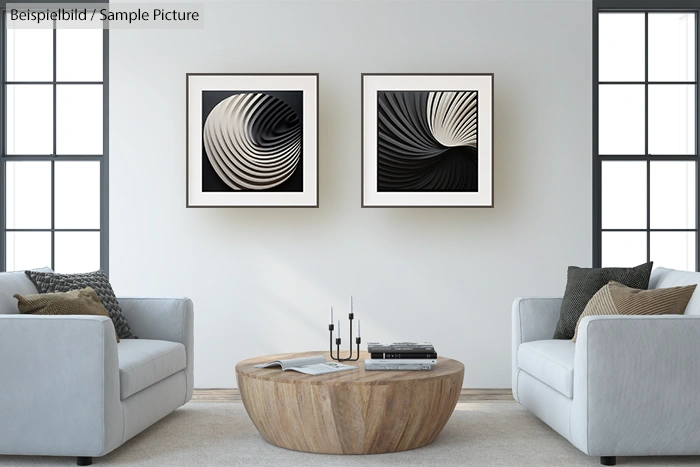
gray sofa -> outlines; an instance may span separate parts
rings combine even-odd
[[[519,298],[514,301],[512,311],[512,388],[515,399],[584,453],[591,456],[600,456],[602,465],[615,465],[618,456],[700,455],[700,313],[700,291],[695,290],[684,315],[646,316],[590,316],[581,321],[577,342],[552,339],[559,316],[561,298]],[[652,272],[649,289],[700,283],[700,273],[658,268]]]
[[[119,302],[133,332],[140,339],[124,339],[117,345],[113,323],[109,318],[94,316],[39,316],[18,314],[14,293],[26,294],[37,293],[35,286],[22,271],[0,274],[0,454],[25,455],[76,456],[79,465],[89,465],[93,458],[108,453],[190,400],[193,390],[193,307],[190,299],[119,298]]]

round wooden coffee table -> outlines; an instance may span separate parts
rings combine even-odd
[[[463,383],[464,365],[458,361],[441,357],[431,371],[364,371],[364,359],[370,355],[363,351],[358,361],[344,363],[358,366],[357,370],[314,376],[305,375],[294,371],[282,371],[279,367],[266,369],[254,368],[255,364],[277,360],[327,354],[322,351],[304,353],[271,355],[242,361],[236,365],[237,380],[243,403],[251,419],[265,440],[280,447],[299,451],[334,454],[367,454],[395,452],[417,448],[431,443],[445,426],[457,403]]]

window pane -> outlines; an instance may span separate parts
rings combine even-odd
[[[645,89],[643,85],[599,85],[599,153],[608,155],[623,154],[644,154],[645,146]]]
[[[29,154],[48,155],[53,154],[53,90],[51,85],[7,85],[7,153],[17,155]]]
[[[643,14],[600,13],[599,18],[599,81],[644,81],[645,71],[645,18]]]
[[[57,85],[57,154],[84,154],[97,155],[103,153],[103,85]]]
[[[663,267],[682,270],[695,271],[695,232],[651,232],[651,259],[656,267]]]
[[[695,148],[695,91],[693,85],[649,85],[649,153],[658,155],[663,154],[695,154]]]
[[[649,14],[649,81],[693,81],[695,77],[695,14],[689,13],[662,13],[658,14]]]
[[[55,162],[55,227],[61,229],[100,229],[100,162],[96,161],[82,162]]]
[[[6,228],[11,229],[42,229],[51,228],[51,162],[39,162],[35,161],[17,162],[8,161],[6,165]]]
[[[695,228],[695,195],[696,191],[695,162],[669,161],[658,162],[652,161],[650,171],[651,229],[690,229]]]
[[[7,81],[53,81],[53,31],[49,29],[10,29],[12,22],[8,22],[7,36]]]
[[[56,34],[57,64],[57,81],[102,81],[103,61],[103,29],[57,29]]]
[[[602,267],[632,267],[647,262],[647,236],[646,232],[602,232]]]
[[[6,241],[6,270],[11,271],[31,269],[51,266],[51,232],[7,232]]]
[[[602,229],[638,229],[647,227],[647,164],[643,161],[628,162],[610,161],[602,163],[601,189],[602,193]]]
[[[61,273],[78,273],[94,271],[100,268],[100,232],[55,232],[55,271]]]

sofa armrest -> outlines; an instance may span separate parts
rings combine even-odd
[[[574,396],[571,431],[572,441],[582,451],[593,456],[698,454],[697,434],[700,430],[700,358],[700,316],[663,315],[659,316],[595,316],[583,318],[579,327],[575,351],[574,384]]]
[[[123,419],[121,410],[117,346],[114,327],[110,318],[98,316],[45,316],[12,314],[0,316],[0,421],[0,454],[84,456],[100,456],[121,445],[123,433]]]
[[[146,339],[162,340],[181,343],[185,346],[186,355],[187,395],[187,402],[191,399],[193,388],[194,345],[193,328],[193,302],[188,298],[153,298],[126,297],[117,299],[133,333],[139,338]]]
[[[562,301],[562,297],[525,297],[515,299],[512,306],[512,389],[514,398],[519,401],[517,386],[518,366],[517,357],[520,344],[533,341],[551,339],[554,334],[558,320]]]

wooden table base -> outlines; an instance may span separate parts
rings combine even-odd
[[[323,353],[312,353],[264,357],[241,362],[236,367],[239,387],[244,405],[251,419],[265,440],[280,447],[299,451],[334,454],[368,454],[394,452],[418,448],[432,442],[444,427],[456,406],[463,382],[464,366],[455,360],[441,358],[434,370],[426,372],[383,371],[364,373],[363,364],[365,353],[356,364],[361,368],[341,373],[313,377],[289,371],[251,368],[253,364],[280,358],[293,358]]]

